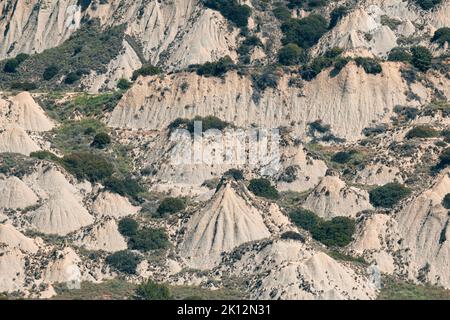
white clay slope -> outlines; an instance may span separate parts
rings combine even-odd
[[[18,291],[23,288],[24,284],[25,277],[24,262],[24,255],[17,249],[13,249],[11,250],[0,250],[0,292],[14,292]]]
[[[220,188],[206,206],[194,214],[189,220],[186,227],[186,231],[180,252],[188,261],[188,265],[194,268],[205,269],[212,267],[219,261],[222,253],[229,251],[238,246],[244,243],[269,237],[270,233],[264,222],[261,212],[251,204],[250,199],[238,193],[235,189],[237,187],[235,182],[228,182]]]
[[[35,143],[25,131],[20,127],[16,125],[10,125],[0,133],[0,153],[19,153],[27,156],[31,153],[40,150],[39,146]]]
[[[101,250],[109,252],[113,252],[127,249],[127,244],[123,236],[119,233],[118,228],[116,222],[112,219],[108,219],[108,220],[100,222],[87,230],[81,231],[79,237],[78,235],[77,244],[84,247],[89,250]]]
[[[118,218],[126,216],[135,214],[139,211],[139,207],[133,206],[127,198],[114,193],[108,192],[103,192],[98,195],[93,204],[92,208],[95,213],[101,216],[113,217]]]
[[[93,223],[93,218],[87,211],[69,191],[63,189],[51,195],[47,202],[42,205],[42,206],[32,213],[31,220],[32,224],[41,232],[51,234],[65,235]]]
[[[354,187],[348,187],[337,175],[328,175],[323,178],[319,184],[308,197],[303,205],[305,208],[312,211],[321,217],[328,219],[339,216],[355,217],[357,213],[366,210],[373,208],[369,202],[369,196],[368,192]]]
[[[12,208],[10,209],[25,208],[37,204],[39,199],[36,195],[26,184],[16,177],[12,176],[7,178],[0,176],[0,208]]]
[[[0,125],[14,124],[27,131],[39,132],[51,130],[54,126],[54,123],[47,116],[44,111],[34,100],[30,93],[26,92],[22,92],[17,95],[12,97],[7,100],[0,101]]]
[[[375,295],[375,289],[367,278],[358,274],[348,266],[338,262],[322,252],[318,252],[297,241],[287,240],[277,240],[272,243],[243,253],[240,258],[233,266],[233,272],[250,278],[250,291],[252,299],[291,299],[295,300],[312,299],[322,300],[327,299],[339,300],[344,299],[373,299]]]
[[[19,249],[25,252],[32,253],[37,253],[38,247],[35,243],[33,239],[29,238],[24,235],[11,225],[6,223],[2,223],[4,224],[0,224],[0,244],[6,244],[10,248]]]

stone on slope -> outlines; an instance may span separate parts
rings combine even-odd
[[[31,214],[31,223],[40,231],[44,233],[50,234],[65,235],[93,223],[93,218],[83,206],[79,202],[75,196],[67,190],[63,189],[54,193],[53,193],[47,201],[39,208]]]
[[[15,209],[22,209],[37,204],[39,199],[33,191],[22,181],[18,178],[14,176],[8,177],[8,178],[0,176],[0,208]]]

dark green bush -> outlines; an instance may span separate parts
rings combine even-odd
[[[332,11],[330,14],[330,22],[328,28],[331,29],[335,27],[341,18],[345,16],[349,11],[348,7],[344,6],[339,6],[332,10]]]
[[[326,133],[330,131],[330,125],[323,124],[322,119],[321,121],[320,119],[315,121],[307,124],[309,125],[311,131],[316,131],[320,133]]]
[[[408,51],[407,49],[399,47],[395,47],[397,48],[393,48],[389,53],[388,58],[389,61],[394,61],[411,62],[412,56]]]
[[[447,193],[444,197],[442,203],[442,205],[445,207],[443,208],[450,209],[450,193]]]
[[[236,180],[244,180],[244,175],[242,170],[232,168],[225,172],[223,176],[230,177],[231,177]]]
[[[309,48],[316,44],[318,41],[327,30],[327,21],[321,16],[317,14],[313,14],[301,19],[295,19],[291,18],[282,24],[281,28],[284,35],[282,42],[284,44],[294,43],[301,47],[305,49]]]
[[[166,249],[169,245],[168,237],[167,236],[163,229],[157,229],[148,228],[142,229],[137,231],[134,235],[130,237],[129,242],[130,247],[135,250],[146,251],[161,249]]]
[[[122,78],[118,81],[117,86],[117,88],[121,90],[128,90],[131,86],[131,82],[126,79]]]
[[[37,89],[37,85],[34,83],[28,82],[24,81],[26,82],[13,82],[10,87],[12,90],[29,91],[35,90]]]
[[[299,241],[303,243],[305,242],[305,238],[300,234],[296,232],[292,231],[288,231],[281,234],[280,238],[284,240],[290,240]]]
[[[115,177],[110,177],[104,181],[104,185],[106,189],[119,194],[123,196],[128,196],[133,199],[137,199],[140,193],[141,193],[145,190],[141,185],[136,179],[129,177],[123,179]]]
[[[448,27],[443,27],[436,30],[431,40],[433,42],[435,42],[441,45],[443,45],[447,42],[449,45],[450,43],[450,28]]]
[[[148,64],[143,66],[139,69],[134,71],[132,77],[133,82],[135,80],[140,76],[151,76],[156,75],[161,73],[162,71],[161,69],[150,64]]]
[[[408,132],[405,137],[408,139],[419,138],[431,138],[439,136],[439,132],[433,128],[429,126],[425,125],[421,125],[415,127],[409,131]]]
[[[251,14],[251,8],[246,5],[239,5],[238,0],[204,0],[204,5],[209,8],[215,10],[219,11],[224,17],[234,23],[241,28],[246,27],[248,23],[248,19]]]
[[[19,53],[21,54],[18,54],[15,58],[17,61],[19,65],[25,61],[30,57],[29,55],[24,53]]]
[[[372,189],[369,193],[369,199],[372,205],[375,207],[393,208],[399,201],[406,197],[411,193],[410,189],[398,183],[387,183],[389,184]]]
[[[40,151],[32,152],[30,155],[30,157],[42,160],[57,161],[60,159],[54,154],[50,152],[45,150],[46,151]]]
[[[443,140],[447,143],[450,143],[450,130],[444,130],[441,132],[441,136],[445,139]]]
[[[301,208],[293,211],[289,214],[290,218],[294,224],[306,230],[310,231],[316,228],[320,222],[321,219],[314,213],[308,210],[306,210]]]
[[[437,169],[443,169],[450,165],[450,148],[445,148],[439,158],[440,161],[437,166]]]
[[[248,189],[252,192],[257,196],[263,197],[269,199],[277,199],[279,198],[279,194],[276,188],[272,186],[270,181],[264,178],[260,178],[258,179],[252,179],[250,182]]]
[[[267,88],[277,88],[279,79],[280,78],[279,73],[278,73],[276,68],[270,66],[265,68],[262,72],[263,73],[258,73],[253,75],[253,82],[256,89],[263,91]]]
[[[374,60],[376,59],[362,57],[358,57],[354,59],[358,67],[362,67],[365,71],[366,73],[373,74],[377,74],[382,72],[382,68],[378,61]]]
[[[273,13],[276,18],[281,21],[285,21],[291,18],[291,13],[289,9],[284,6],[280,4],[273,9]]]
[[[319,241],[328,246],[335,246],[342,247],[348,245],[352,241],[352,237],[355,231],[355,220],[347,217],[335,217],[329,221],[323,221],[314,229],[312,231],[313,238]]]
[[[74,72],[71,72],[67,74],[64,80],[64,83],[69,85],[72,84],[73,84],[81,79],[81,77],[78,73]]]
[[[140,257],[136,254],[130,251],[126,250],[122,250],[114,253],[108,256],[105,261],[110,266],[117,271],[129,274],[135,274],[137,266],[141,261]]]
[[[195,126],[195,122],[201,122],[202,126],[202,132],[204,132],[211,129],[221,130],[221,131],[231,125],[227,122],[223,121],[217,117],[213,116],[209,116],[203,117],[197,116],[193,118],[195,119],[190,120],[187,124],[187,130],[192,133],[194,133]]]
[[[59,70],[59,68],[55,65],[49,65],[44,71],[42,76],[44,80],[48,81],[52,79],[58,74]]]
[[[91,147],[102,149],[106,148],[111,142],[111,139],[107,132],[102,132],[95,135],[91,144]]]
[[[79,179],[86,179],[92,182],[97,182],[102,180],[112,175],[113,171],[113,165],[102,156],[87,152],[75,152],[65,156],[64,157],[61,162],[68,171],[74,175]]]
[[[421,46],[419,46],[411,48],[412,56],[411,62],[413,66],[414,66],[421,71],[425,71],[429,69],[431,67],[432,63],[432,55],[430,51],[426,48]]]
[[[298,209],[291,212],[289,215],[294,224],[308,231],[310,231],[312,236],[315,240],[319,241],[328,246],[345,246],[351,242],[355,229],[355,223],[354,219],[343,217],[336,217],[329,221],[324,220],[311,211],[303,209]]]
[[[421,8],[425,10],[429,10],[433,8],[439,4],[440,4],[442,0],[414,0],[416,4],[420,6]]]
[[[166,285],[162,284],[158,284],[150,280],[148,280],[138,286],[135,293],[137,300],[168,300],[172,299],[169,289]]]
[[[126,217],[120,220],[118,224],[118,229],[120,233],[124,236],[129,237],[133,236],[137,233],[139,226],[138,222],[132,218]]]
[[[281,64],[286,65],[294,65],[299,63],[305,60],[305,51],[296,44],[292,43],[289,43],[280,49],[278,53],[278,60]]]
[[[3,71],[9,73],[14,73],[16,72],[19,65],[19,62],[14,58],[6,61]]]
[[[198,66],[197,71],[196,71],[198,75],[207,77],[210,76],[217,77],[221,77],[225,75],[228,71],[233,69],[235,66],[232,59],[228,56],[226,56],[216,61],[218,62],[206,62],[205,64]]]
[[[184,210],[186,206],[186,203],[184,199],[180,198],[169,197],[162,200],[157,209],[157,213],[161,216],[168,215],[166,214],[171,214]]]
[[[352,158],[353,156],[356,152],[355,150],[351,150],[349,151],[342,151],[338,152],[332,156],[331,160],[334,162],[336,162],[342,164],[349,162]]]

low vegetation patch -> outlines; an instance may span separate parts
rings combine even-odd
[[[141,258],[136,254],[128,250],[122,250],[109,255],[106,259],[106,263],[114,269],[114,270],[128,274],[135,274],[137,266],[141,262]]]
[[[209,8],[215,10],[219,11],[224,17],[239,27],[246,27],[248,23],[248,19],[251,14],[251,8],[246,5],[240,5],[237,0],[204,0],[204,5]]]
[[[420,125],[422,126],[417,126],[412,129],[406,134],[406,138],[408,139],[419,138],[431,138],[439,136],[440,132],[431,127],[426,125]]]
[[[257,196],[262,197],[269,199],[274,200],[279,198],[279,194],[277,189],[273,186],[272,185],[270,181],[264,178],[261,178],[257,179],[252,179],[250,182],[248,189],[252,192]]]
[[[291,220],[298,226],[306,230],[311,232],[312,237],[316,240],[319,241],[328,246],[333,246],[342,247],[347,245],[351,242],[356,226],[355,220],[347,217],[335,217],[328,221],[321,218],[311,211],[303,209],[296,209],[290,213]]]
[[[305,18],[299,19],[291,18],[284,22],[281,27],[284,36],[281,43],[286,44],[292,43],[296,44],[300,47],[307,49],[315,45],[322,36],[327,30],[328,24],[325,18],[320,15],[316,14],[311,14]]]
[[[371,204],[375,207],[392,208],[401,200],[410,195],[411,191],[410,189],[398,183],[387,183],[389,184],[372,189],[369,193],[369,199]]]
[[[166,249],[169,245],[168,237],[163,229],[144,228],[139,230],[133,235],[129,239],[129,245],[133,250],[148,251],[162,249]]]
[[[133,82],[135,80],[140,76],[151,76],[160,74],[162,71],[161,69],[150,64],[148,64],[143,66],[139,69],[134,71],[132,77]],[[123,81],[118,83],[121,84],[121,85],[126,87],[126,83]]]
[[[195,127],[195,122],[201,123],[201,133],[211,129],[215,129],[221,131],[230,126],[232,126],[227,122],[222,120],[217,117],[213,116],[207,116],[205,117],[197,116],[190,120],[188,119],[179,118],[175,119],[168,127],[170,131],[177,129],[186,129],[193,135]]]
[[[169,197],[162,200],[157,209],[157,213],[160,217],[169,215],[184,210],[186,206],[186,202],[184,198],[180,198]]]
[[[136,234],[138,230],[139,226],[138,222],[132,218],[126,217],[120,220],[118,224],[118,229],[119,231],[123,236],[130,237]]]
[[[228,55],[224,57],[215,62],[207,62],[202,65],[194,65],[190,67],[196,68],[196,73],[201,76],[210,77],[208,76],[217,77],[222,77],[229,71],[235,68],[235,65],[233,61]]]
[[[437,43],[442,46],[447,42],[449,45],[450,43],[450,28],[448,27],[443,27],[436,30],[431,40],[433,42]]]
[[[432,65],[432,59],[433,57],[431,52],[426,48],[422,46],[418,46],[411,48],[412,56],[411,62],[413,66],[420,70],[421,71],[427,71]]]
[[[170,292],[169,287],[163,284],[159,284],[150,280],[141,283],[136,290],[135,297],[139,300],[168,300],[172,299]]]
[[[379,62],[374,59],[370,58],[360,57],[355,58],[355,60],[358,67],[362,67],[365,71],[366,73],[371,74],[377,74],[382,72],[382,68]]]

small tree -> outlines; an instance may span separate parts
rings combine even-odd
[[[376,207],[392,208],[401,200],[406,197],[411,193],[410,189],[405,187],[398,183],[387,183],[389,184],[372,189],[369,193],[369,199],[372,205]]]
[[[142,300],[168,300],[172,299],[169,289],[166,285],[162,284],[158,284],[150,280],[148,280],[138,286],[135,293],[137,299]]]
[[[130,251],[126,250],[122,250],[114,253],[108,256],[105,261],[110,266],[117,271],[129,274],[135,274],[137,266],[141,261],[140,257],[136,254]]]
[[[382,72],[382,68],[381,66],[375,59],[362,57],[358,57],[354,60],[359,67],[363,67],[366,73],[373,74],[377,74]]]
[[[305,52],[304,54],[304,49],[300,48],[297,44],[291,43],[288,44],[281,48],[278,54],[278,59],[281,64],[286,65],[294,65],[300,63],[304,58]]]
[[[238,169],[232,168],[225,172],[223,176],[227,176],[231,177],[236,180],[244,180],[244,178],[243,171]]]
[[[442,205],[445,207],[443,208],[450,209],[450,193],[447,193],[444,197],[442,203]]]
[[[258,179],[252,179],[250,182],[249,186],[249,190],[255,194],[255,195],[269,199],[277,199],[279,198],[279,194],[276,188],[272,186],[270,181],[266,179],[262,178]]]
[[[157,212],[160,216],[166,215],[167,214],[171,214],[184,210],[186,206],[185,200],[181,198],[168,197],[168,198],[163,199],[158,207]]]
[[[105,132],[102,132],[95,135],[91,144],[91,148],[92,147],[99,149],[103,149],[107,147],[111,142],[111,139],[109,135]]]
[[[422,126],[417,126],[412,129],[406,134],[406,138],[408,139],[419,138],[431,138],[439,136],[439,132],[431,127],[426,125],[420,125]]]
[[[412,56],[405,48],[397,47],[395,48],[394,48],[389,52],[388,59],[390,61],[394,61],[411,62]]]
[[[435,31],[434,35],[431,40],[433,42],[435,42],[441,45],[444,45],[446,42],[450,44],[450,28],[448,27],[442,27],[444,28],[440,28]]]
[[[140,76],[150,76],[159,74],[163,71],[161,69],[150,64],[148,64],[141,67],[141,68],[133,72],[132,79],[133,81],[137,79]]]
[[[121,234],[125,236],[130,237],[136,234],[138,230],[139,226],[138,222],[132,218],[126,217],[119,221],[118,228],[118,229]]]
[[[432,59],[432,55],[430,51],[426,48],[422,46],[419,46],[411,48],[412,56],[411,62],[413,66],[414,66],[421,71],[425,71],[429,69],[431,66]]]
[[[11,59],[7,60],[4,66],[4,72],[9,73],[15,73],[17,68],[19,65],[18,61],[15,59]]]
[[[437,166],[438,169],[443,169],[450,165],[450,148],[446,148],[442,153],[439,158],[440,161]]]
[[[43,75],[43,79],[47,81],[51,80],[52,79],[58,74],[59,70],[59,68],[55,65],[50,65],[44,70]]]
[[[300,208],[293,211],[289,214],[290,218],[294,223],[296,225],[308,231],[310,231],[316,228],[320,221],[320,219],[316,214],[311,211],[304,209]]]
[[[131,86],[131,82],[126,79],[122,78],[118,81],[117,86],[117,88],[121,90],[128,90]]]
[[[169,245],[168,237],[167,236],[163,229],[159,229],[145,228],[147,229],[138,230],[135,235],[131,236],[129,243],[132,249],[144,251],[147,251],[161,249],[166,249]]]

